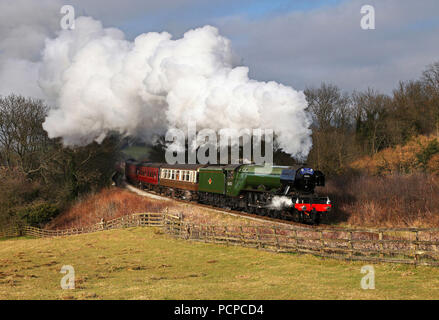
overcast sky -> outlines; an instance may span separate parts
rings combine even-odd
[[[439,60],[439,0],[353,0],[349,1],[335,0],[285,0],[263,1],[237,0],[214,1],[190,0],[46,0],[0,0],[0,62],[12,57],[38,60],[38,56],[44,44],[44,37],[57,32],[61,15],[59,11],[61,4],[71,4],[76,8],[76,15],[89,15],[102,21],[105,27],[116,27],[125,32],[127,38],[134,39],[137,35],[150,31],[169,31],[176,39],[187,30],[209,24],[219,28],[220,33],[232,40],[232,45],[243,64],[250,67],[250,76],[257,80],[274,80],[301,90],[308,86],[318,86],[322,81],[334,83],[346,90],[373,88],[389,94],[399,81],[418,78],[427,65]],[[367,4],[375,6],[376,30],[364,30],[360,27],[361,7]],[[16,40],[24,37],[30,38],[22,42]],[[0,81],[8,81],[2,78],[0,73]]]

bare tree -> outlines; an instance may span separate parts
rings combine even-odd
[[[385,128],[385,120],[391,100],[388,96],[381,94],[370,88],[364,92],[354,92],[352,95],[352,99],[355,113],[356,131],[357,137],[367,149],[366,151],[370,154],[374,154],[376,153],[385,146],[386,136],[384,132]]]
[[[47,107],[42,101],[15,95],[11,95],[0,99],[0,136],[1,158],[3,163],[8,166],[20,167],[25,172],[29,172],[38,168],[39,164],[39,158],[46,148],[49,141],[48,137],[42,126],[45,117],[47,112]]]
[[[436,135],[439,137],[439,61],[432,64],[423,72],[422,80],[430,97],[429,105],[432,109],[433,116],[434,118]]]
[[[340,172],[352,158],[356,152],[352,132],[353,116],[350,97],[347,93],[343,93],[337,86],[330,84],[322,83],[321,87],[317,88],[306,88],[305,93],[308,104],[308,110],[311,114],[313,118],[313,148],[308,158],[308,162],[327,172]]]

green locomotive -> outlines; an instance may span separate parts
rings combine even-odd
[[[126,161],[126,180],[141,187],[169,196],[213,205],[218,207],[244,211],[261,215],[306,222],[319,223],[322,214],[329,212],[331,208],[330,200],[326,197],[320,197],[315,194],[315,188],[325,184],[325,178],[322,172],[300,166],[293,167],[249,164],[227,165],[172,165],[152,163],[137,163],[133,161]]]
[[[322,173],[309,168],[299,167],[269,166],[251,165],[238,165],[208,166],[199,169],[198,191],[199,201],[221,207],[228,207],[232,209],[245,211],[278,218],[290,218],[302,222],[307,221],[318,224],[322,213],[330,211],[331,203],[327,197],[319,197],[314,194],[315,186],[324,186],[325,181]]]

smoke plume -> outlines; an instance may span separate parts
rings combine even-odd
[[[1,47],[3,59],[0,59],[0,79],[7,79],[10,86],[0,85],[0,94],[15,93],[25,93],[44,98],[52,108],[43,125],[50,137],[61,137],[65,145],[85,145],[95,140],[99,142],[110,132],[115,131],[128,135],[149,139],[155,134],[164,134],[168,128],[185,129],[189,121],[195,121],[198,129],[208,128],[216,130],[227,128],[235,129],[250,128],[273,129],[278,138],[279,145],[285,152],[298,157],[306,156],[311,148],[310,127],[311,120],[305,110],[307,104],[303,93],[273,81],[261,82],[249,79],[247,67],[239,65],[239,60],[233,53],[230,41],[219,34],[216,28],[209,26],[187,31],[181,38],[175,39],[167,32],[141,34],[132,41],[127,40],[121,30],[113,28],[104,28],[100,22],[90,17],[76,17],[75,30],[59,30],[55,32],[54,21],[47,22],[41,17],[23,30],[19,29],[6,35],[9,42],[8,49]],[[27,30],[33,32],[27,37],[19,36]],[[28,52],[27,56],[16,52]]]

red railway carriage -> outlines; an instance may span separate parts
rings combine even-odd
[[[137,179],[137,168],[138,162],[137,162],[133,160],[127,160],[125,166],[126,177],[128,181],[132,183],[137,185],[138,180]]]
[[[159,174],[160,164],[152,163],[140,163],[137,167],[137,178],[139,182],[140,183],[144,186],[149,184],[152,185],[158,185],[159,181]]]

